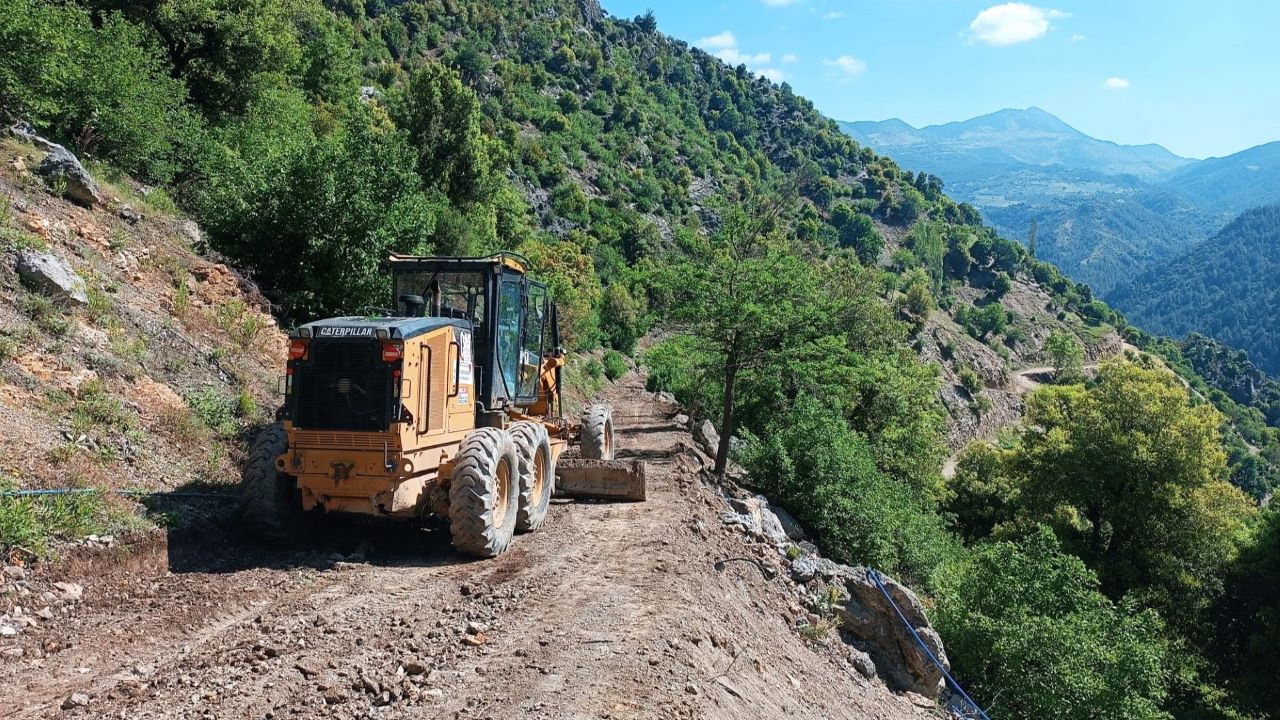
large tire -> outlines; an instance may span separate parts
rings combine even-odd
[[[584,459],[607,460],[615,460],[615,453],[614,434],[612,422],[612,410],[610,406],[601,404],[589,407],[583,417],[581,444],[581,455]]]
[[[530,421],[519,421],[510,426],[509,431],[514,441],[519,459],[519,507],[516,524],[516,531],[532,531],[540,527],[545,519],[552,493],[555,475],[548,432],[542,423]]]
[[[281,424],[277,423],[269,426],[259,433],[252,445],[242,479],[240,517],[250,533],[264,541],[281,544],[300,538],[304,533],[306,524],[301,502],[301,495],[294,477],[277,471],[275,463],[277,457],[288,450],[288,436]]]
[[[479,557],[494,557],[506,550],[514,533],[518,511],[519,493],[519,460],[513,439],[507,432],[496,428],[478,428],[466,436],[457,455],[449,488],[449,517],[453,544],[460,552]]]

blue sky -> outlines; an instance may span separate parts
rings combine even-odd
[[[775,79],[784,79],[828,116],[843,120],[881,120],[896,116],[916,126],[960,120],[1008,107],[1039,106],[1092,136],[1128,144],[1157,143],[1188,157],[1220,156],[1280,138],[1280,2],[1273,0],[1166,0],[1047,0],[1030,4],[954,0],[600,0],[610,15],[632,17],[652,8],[661,30]]]

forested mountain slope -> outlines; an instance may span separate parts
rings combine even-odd
[[[1235,214],[1251,208],[1280,201],[1280,141],[1257,146],[1222,158],[1211,158],[1179,168],[1166,174],[1160,184],[1167,189],[1192,199],[1207,210]]]
[[[1228,481],[1240,464],[1223,448],[1229,422],[1148,354],[1121,355],[1123,320],[1083,287],[981,222],[977,209],[947,197],[936,175],[912,172],[852,140],[795,93],[662,34],[650,13],[628,21],[607,16],[593,0],[387,1],[188,0],[48,2],[5,0],[0,17],[0,107],[81,154],[169,190],[208,230],[208,248],[253,273],[285,323],[387,302],[378,264],[387,252],[481,253],[509,247],[526,253],[556,293],[569,349],[634,353],[637,338],[656,329],[661,340],[641,354],[653,390],[671,391],[696,419],[714,421],[739,461],[753,484],[796,515],[832,559],[880,567],[930,596],[955,670],[1010,718],[1230,717],[1237,707],[1266,711],[1264,621],[1274,606],[1252,599],[1219,616],[1247,573],[1238,558],[1267,558],[1256,504]],[[942,464],[960,445],[1004,431],[997,445],[976,444],[961,456],[954,479],[943,478]],[[1053,386],[1029,392],[1016,372],[1048,365]],[[1249,648],[1253,673],[1220,672],[1238,649]],[[1235,646],[1213,645],[1202,634],[1229,625]],[[63,194],[53,180],[38,191]]]
[[[1212,238],[1140,276],[1116,294],[1115,302],[1138,323],[1154,332],[1177,336],[1198,332],[1248,351],[1251,359],[1268,373],[1280,373],[1280,329],[1276,323],[1280,307],[1280,287],[1276,281],[1280,276],[1280,204],[1245,211]]]
[[[1037,107],[1024,110],[1006,110],[965,121],[916,129],[899,120],[840,123],[847,133],[870,147],[893,156],[903,167],[940,176],[954,197],[974,204],[1001,233],[1028,243],[1033,220],[1037,225],[1037,256],[1059,265],[1074,280],[1087,283],[1105,299],[1142,271],[1209,237],[1239,211],[1275,200],[1272,179],[1280,169],[1274,144],[1256,147],[1228,157],[1197,161],[1179,157],[1157,145],[1125,146],[1091,138]]]

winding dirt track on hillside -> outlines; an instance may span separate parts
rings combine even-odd
[[[721,499],[698,478],[704,459],[670,418],[677,408],[658,403],[634,376],[609,390],[619,434],[619,455],[649,461],[649,501],[638,504],[556,503],[543,530],[517,538],[513,550],[492,561],[467,561],[449,552],[446,534],[395,527],[336,527],[318,548],[272,553],[242,541],[234,527],[211,526],[177,534],[125,562],[89,563],[73,577],[85,585],[85,601],[73,612],[0,644],[25,649],[23,657],[0,665],[8,677],[0,687],[0,717],[11,718],[572,718],[913,718],[930,714],[849,671],[839,640],[808,644],[794,629],[794,592],[783,575],[769,579],[752,563],[729,562],[716,569],[716,559],[747,556],[779,569],[777,553],[723,526]],[[88,695],[87,707],[67,702],[74,692]]]

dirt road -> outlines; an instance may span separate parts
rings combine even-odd
[[[777,553],[722,525],[720,498],[697,478],[703,460],[670,418],[675,409],[655,402],[634,377],[609,391],[616,410],[620,455],[649,461],[650,500],[642,504],[556,504],[544,529],[517,539],[514,549],[492,561],[466,561],[450,552],[444,533],[392,527],[336,527],[316,550],[276,553],[243,542],[231,525],[185,530],[125,560],[86,562],[62,571],[85,587],[83,603],[13,639],[5,637],[0,718],[724,718],[909,718],[927,713],[850,671],[839,639],[808,643],[794,628],[794,592],[781,574],[768,580],[755,564],[718,559],[748,556],[776,566]]]

